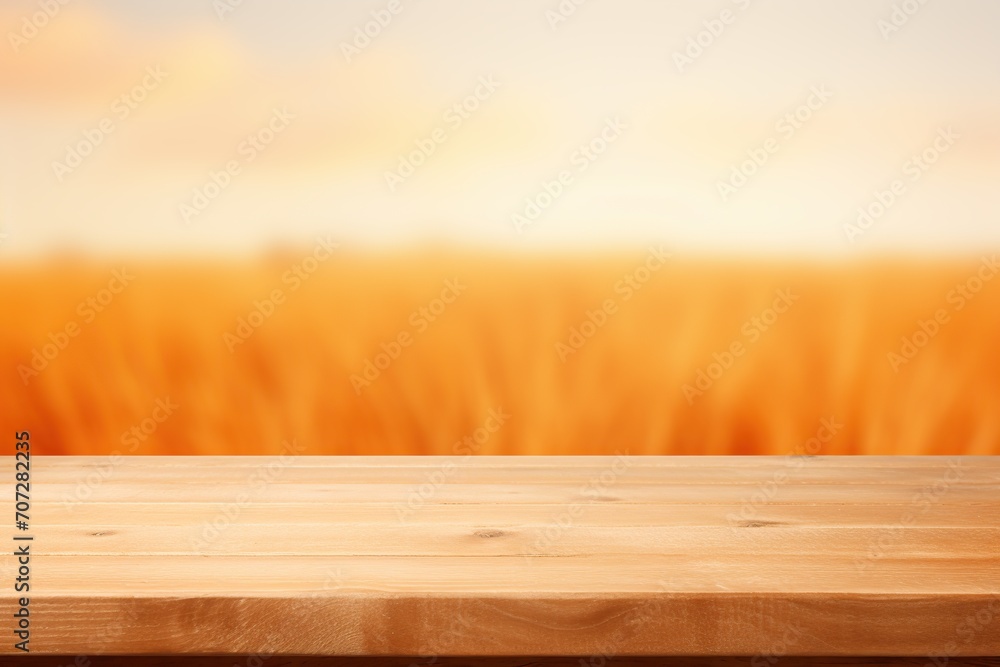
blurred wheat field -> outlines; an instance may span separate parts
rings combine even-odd
[[[355,255],[337,250],[326,260],[304,260],[308,252],[277,255],[261,261],[120,262],[106,265],[71,260],[7,267],[0,271],[5,324],[0,342],[4,427],[7,432],[29,429],[38,454],[277,454],[291,441],[308,454],[799,454],[810,440],[821,454],[998,454],[1000,446],[1000,281],[986,281],[983,259],[781,263],[672,257],[653,269],[644,253],[583,257],[454,253]],[[117,293],[109,288],[115,269],[130,277]],[[917,343],[903,355],[903,337]]]

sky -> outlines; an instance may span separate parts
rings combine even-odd
[[[604,249],[656,242],[706,252],[844,255],[892,252],[938,254],[992,251],[1000,245],[995,199],[1000,172],[1000,44],[1000,4],[986,0],[891,0],[541,1],[380,0],[350,1],[175,0],[169,3],[116,0],[7,0],[0,11],[0,143],[0,258],[30,258],[73,250],[99,255],[253,253],[331,233],[348,247],[391,248],[436,244],[521,250]]]

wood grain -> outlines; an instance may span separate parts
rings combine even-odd
[[[419,656],[403,664],[425,664],[441,656],[580,656],[590,665],[618,656],[758,656],[762,667],[789,656],[936,656],[936,667],[962,656],[1000,655],[1000,457],[620,457],[133,457],[129,458],[37,457],[32,461],[32,653],[66,655]],[[13,581],[16,561],[9,552],[0,559],[3,580]],[[4,609],[14,608],[14,592],[4,586]],[[6,481],[14,478],[10,460],[0,463]],[[12,642],[3,643],[0,653],[14,653]]]
[[[600,657],[594,658],[564,657],[434,657],[298,657],[249,655],[245,656],[180,657],[176,656],[118,656],[86,657],[78,662],[78,656],[39,657],[20,658],[15,664],[36,667],[265,667],[380,667],[605,667],[609,665],[613,667],[770,667],[776,663],[762,657],[737,656],[713,657]],[[906,657],[815,657],[784,656],[780,660],[781,667],[928,667],[1000,667],[1000,657],[956,657],[936,665],[926,658]],[[7,665],[0,657],[0,665]]]

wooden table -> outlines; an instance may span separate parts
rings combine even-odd
[[[531,662],[499,656],[578,656],[552,664],[599,665],[622,656],[693,656],[672,661],[628,660],[619,664],[821,664],[844,664],[859,656],[914,657],[901,663],[937,667],[994,662],[960,657],[1000,655],[1000,457],[630,457],[612,457],[34,457],[31,462],[30,529],[9,534],[33,538],[30,543],[30,655],[410,656],[377,664],[523,665]],[[16,562],[12,547],[3,558],[2,654],[13,654]],[[5,496],[13,506],[14,462],[4,462]],[[328,663],[270,657],[269,665]],[[227,657],[189,664],[251,664]],[[794,661],[786,656],[841,657],[837,660]],[[442,656],[495,656],[490,659],[449,661]]]

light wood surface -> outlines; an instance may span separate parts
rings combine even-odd
[[[758,656],[763,667],[790,656],[887,656],[944,657],[1000,655],[1000,457],[910,458],[758,457],[130,457],[35,457],[32,461],[31,652],[68,655],[135,654],[418,656],[406,664],[429,664],[437,656],[583,656],[587,665],[618,656]],[[3,581],[12,583],[17,565],[9,549],[0,560]],[[13,462],[3,461],[4,496],[13,500]],[[13,585],[3,584],[3,609],[14,608]],[[13,653],[13,641],[5,641],[0,652]]]
[[[29,667],[265,667],[381,667],[702,667],[770,667],[777,664],[761,656],[688,657],[488,657],[299,657],[246,655],[242,656],[187,657],[171,656],[119,656],[85,657],[86,662],[75,662],[78,656],[38,657],[21,658],[14,664]],[[926,667],[935,665],[927,657],[805,657],[783,656],[780,660],[780,667]],[[952,657],[945,663],[948,667],[1000,667],[1000,657]],[[6,664],[0,656],[0,666]]]

